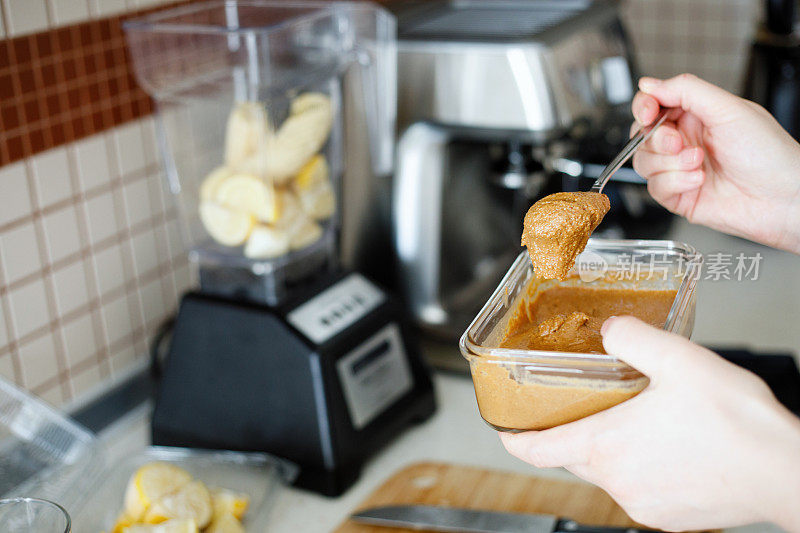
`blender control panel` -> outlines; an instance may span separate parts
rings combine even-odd
[[[360,430],[413,387],[413,380],[408,360],[404,350],[399,328],[396,323],[389,323],[359,346],[338,360],[336,365],[351,420],[355,428]]]
[[[385,299],[384,293],[359,274],[353,273],[296,308],[287,315],[287,321],[314,343],[321,344],[353,324],[381,304]]]

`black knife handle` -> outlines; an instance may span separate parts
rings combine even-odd
[[[609,527],[582,525],[571,519],[559,519],[554,529],[553,533],[646,533],[642,530],[631,527],[627,528],[619,527]]]

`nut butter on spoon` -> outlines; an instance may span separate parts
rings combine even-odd
[[[522,238],[522,245],[527,247],[536,275],[544,279],[564,279],[574,264],[577,255],[583,251],[591,234],[601,221],[610,208],[610,202],[607,196],[601,193],[609,179],[633,154],[667,118],[670,108],[662,108],[654,121],[649,125],[640,128],[619,153],[605,168],[593,185],[589,192],[563,192],[549,195],[539,200],[530,208],[525,217]]]

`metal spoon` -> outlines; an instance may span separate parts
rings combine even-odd
[[[613,174],[630,158],[643,142],[650,138],[656,128],[664,122],[671,108],[662,108],[654,121],[650,124],[639,129],[612,161],[607,165],[598,177],[591,188],[590,192],[600,193]]]

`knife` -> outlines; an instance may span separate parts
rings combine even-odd
[[[604,527],[581,525],[573,520],[542,514],[526,514],[423,505],[401,505],[368,508],[351,515],[352,520],[366,524],[387,527],[449,532],[482,533],[643,533],[642,529],[631,528]]]

